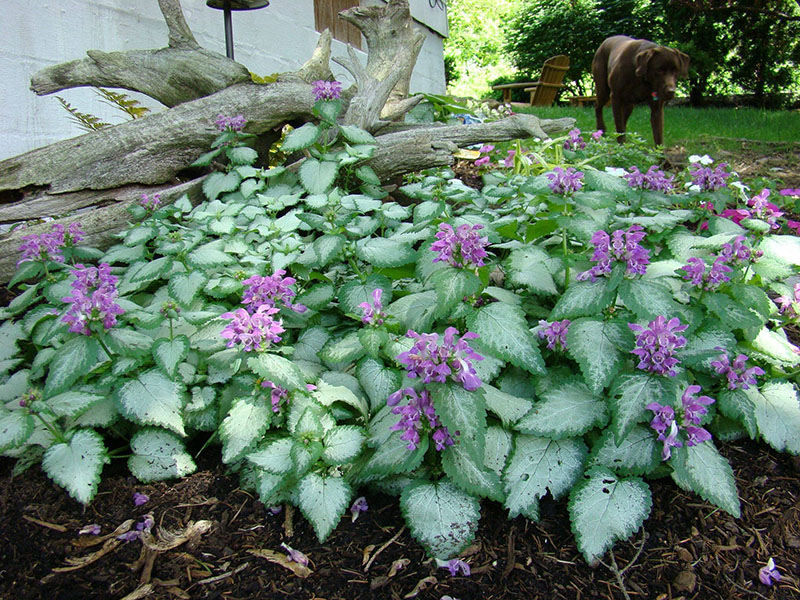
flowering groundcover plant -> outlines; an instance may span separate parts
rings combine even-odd
[[[226,159],[228,167],[205,180],[206,201],[194,208],[185,196],[171,205],[149,199],[131,210],[135,221],[107,252],[76,246],[59,253],[25,248],[15,284],[23,292],[2,312],[0,452],[18,458],[17,473],[40,461],[46,473],[80,503],[92,502],[104,464],[123,454],[133,475],[145,482],[180,477],[196,468],[185,442],[193,437],[220,445],[221,459],[268,507],[287,502],[297,505],[323,541],[364,489],[396,494],[410,530],[432,556],[455,565],[476,531],[483,497],[503,504],[511,515],[538,519],[541,497],[566,498],[578,547],[593,564],[617,541],[631,536],[650,515],[650,478],[665,477],[737,517],[740,511],[733,472],[717,447],[742,435],[761,439],[779,451],[800,453],[800,409],[796,393],[797,351],[782,330],[798,318],[790,280],[800,264],[800,240],[782,233],[779,211],[752,211],[738,223],[721,215],[723,209],[757,205],[765,196],[723,186],[629,185],[629,179],[580,165],[580,171],[566,164],[532,176],[490,170],[480,191],[467,187],[446,169],[422,173],[402,189],[418,203],[408,208],[388,199],[366,162],[376,147],[370,134],[350,126],[334,127],[341,105],[332,93],[319,94],[315,110],[319,119],[287,134],[282,150],[308,153],[300,169],[258,168],[241,119],[221,117],[214,149],[197,164]],[[723,259],[712,280],[705,266]]]

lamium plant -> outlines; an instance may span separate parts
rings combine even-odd
[[[400,205],[387,195],[367,162],[376,147],[370,133],[336,122],[342,109],[335,81],[314,86],[318,121],[295,128],[281,142],[291,164],[259,168],[243,118],[219,116],[220,136],[196,164],[215,167],[203,184],[206,199],[195,207],[184,197],[169,205],[149,196],[131,208],[132,223],[106,252],[82,246],[79,224],[25,240],[0,334],[0,452],[17,459],[16,474],[37,463],[76,500],[87,505],[94,498],[105,463],[124,457],[132,474],[144,483],[180,477],[196,469],[189,447],[220,453],[222,463],[268,506],[294,503],[324,541],[347,511],[365,510],[371,489],[397,496],[411,533],[440,564],[467,565],[457,557],[470,544],[478,526],[482,498],[500,503],[514,516],[537,520],[542,498],[565,499],[578,547],[590,564],[644,525],[652,505],[650,479],[663,477],[738,518],[740,507],[733,471],[719,447],[742,436],[761,440],[779,451],[800,454],[800,410],[796,390],[800,354],[784,328],[797,320],[800,242],[766,192],[735,187],[731,173],[699,164],[669,177],[655,168],[597,170],[592,153],[605,151],[600,137],[582,142],[578,131],[546,145],[559,151],[531,170],[485,164],[482,190],[468,187],[446,168],[420,173],[400,188],[414,205]]]

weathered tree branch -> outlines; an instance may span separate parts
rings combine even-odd
[[[52,66],[38,72],[31,78],[31,89],[38,95],[45,95],[69,88],[85,86],[122,88],[143,93],[170,107],[201,97],[209,95],[238,83],[250,81],[250,74],[246,67],[222,55],[207,50],[199,46],[185,20],[178,0],[159,0],[159,5],[169,29],[169,46],[161,49],[118,52],[104,52],[93,50],[87,52],[88,58]]]

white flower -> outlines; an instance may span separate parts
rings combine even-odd
[[[624,168],[610,167],[605,167],[605,172],[617,177],[622,177],[628,173]]]
[[[688,159],[690,163],[698,163],[705,166],[712,164],[715,161],[708,155],[706,154],[701,156],[697,155],[690,155]]]

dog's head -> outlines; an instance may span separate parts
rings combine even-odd
[[[656,46],[639,52],[635,58],[636,75],[649,83],[653,89],[654,97],[668,101],[674,97],[676,89],[677,79],[687,77],[690,60],[688,55],[675,49],[663,46]]]

